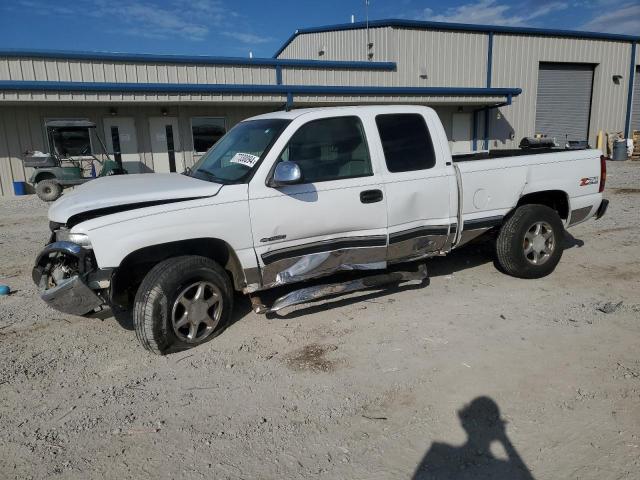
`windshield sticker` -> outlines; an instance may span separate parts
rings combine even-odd
[[[230,162],[235,163],[246,166],[252,168],[256,164],[259,159],[259,157],[248,153],[244,153],[238,152],[231,158]]]

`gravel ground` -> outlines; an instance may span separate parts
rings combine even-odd
[[[390,479],[415,478],[548,478],[613,479],[638,478],[640,465],[640,162],[609,163],[608,196],[612,203],[605,218],[572,228],[566,252],[554,275],[538,280],[519,280],[501,274],[494,268],[489,245],[470,246],[429,262],[430,285],[356,294],[296,310],[272,319],[253,314],[242,298],[236,320],[220,337],[197,349],[163,357],[150,355],[139,346],[129,325],[105,314],[103,319],[68,316],[49,309],[40,301],[29,276],[32,263],[47,236],[46,205],[34,197],[0,200],[0,283],[8,283],[15,293],[0,299],[0,478],[196,478],[239,479],[323,478]]]

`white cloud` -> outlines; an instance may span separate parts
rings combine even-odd
[[[16,11],[16,7],[37,15],[77,17],[108,18],[111,24],[110,30],[114,33],[156,39],[178,37],[193,41],[201,41],[208,37],[213,27],[220,27],[231,19],[237,19],[240,14],[226,7],[222,0],[172,0],[169,4],[161,3],[157,0],[77,0],[68,2],[41,0],[17,0],[10,10]],[[265,43],[273,39],[250,34],[237,34],[244,35],[244,43]]]
[[[580,29],[590,31],[638,35],[640,34],[640,4],[633,3],[620,6],[615,9],[608,12],[598,12],[596,17],[581,26]]]
[[[433,9],[427,8],[418,17],[425,20],[444,22],[500,25],[511,26],[527,26],[533,20],[558,11],[564,10],[569,7],[569,3],[564,1],[541,2],[532,8],[515,8],[510,5],[502,4],[495,0],[480,0],[476,2],[464,4],[456,7],[446,9],[442,14],[436,14]]]
[[[244,33],[238,32],[226,31],[221,33],[228,37],[236,39],[242,43],[249,44],[261,44],[270,42],[274,40],[272,37],[266,37],[253,34],[249,33]]]

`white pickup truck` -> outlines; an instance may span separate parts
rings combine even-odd
[[[433,255],[442,255],[489,231],[495,234],[497,261],[506,274],[524,278],[539,278],[552,272],[562,256],[564,228],[604,214],[608,203],[602,196],[605,180],[605,161],[598,150],[499,151],[452,158],[442,124],[433,109],[420,106],[357,106],[282,111],[256,116],[238,124],[190,169],[182,174],[147,174],[99,178],[72,191],[53,204],[49,212],[52,239],[37,259],[32,275],[46,303],[63,312],[82,315],[108,304],[132,309],[136,333],[143,346],[156,354],[197,345],[218,334],[230,318],[235,290],[250,295],[257,312],[273,310],[328,294],[426,275],[423,260]],[[326,285],[305,285],[264,307],[258,292],[276,286],[313,279],[346,270],[366,270],[360,280]],[[384,272],[391,265],[415,262],[413,272]]]

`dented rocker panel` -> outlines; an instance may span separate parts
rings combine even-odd
[[[262,288],[268,288],[332,274],[340,271],[361,270],[373,270],[386,268],[386,236],[377,236],[367,239],[339,240],[308,245],[301,248],[287,249],[263,255],[262,279],[263,283]]]

